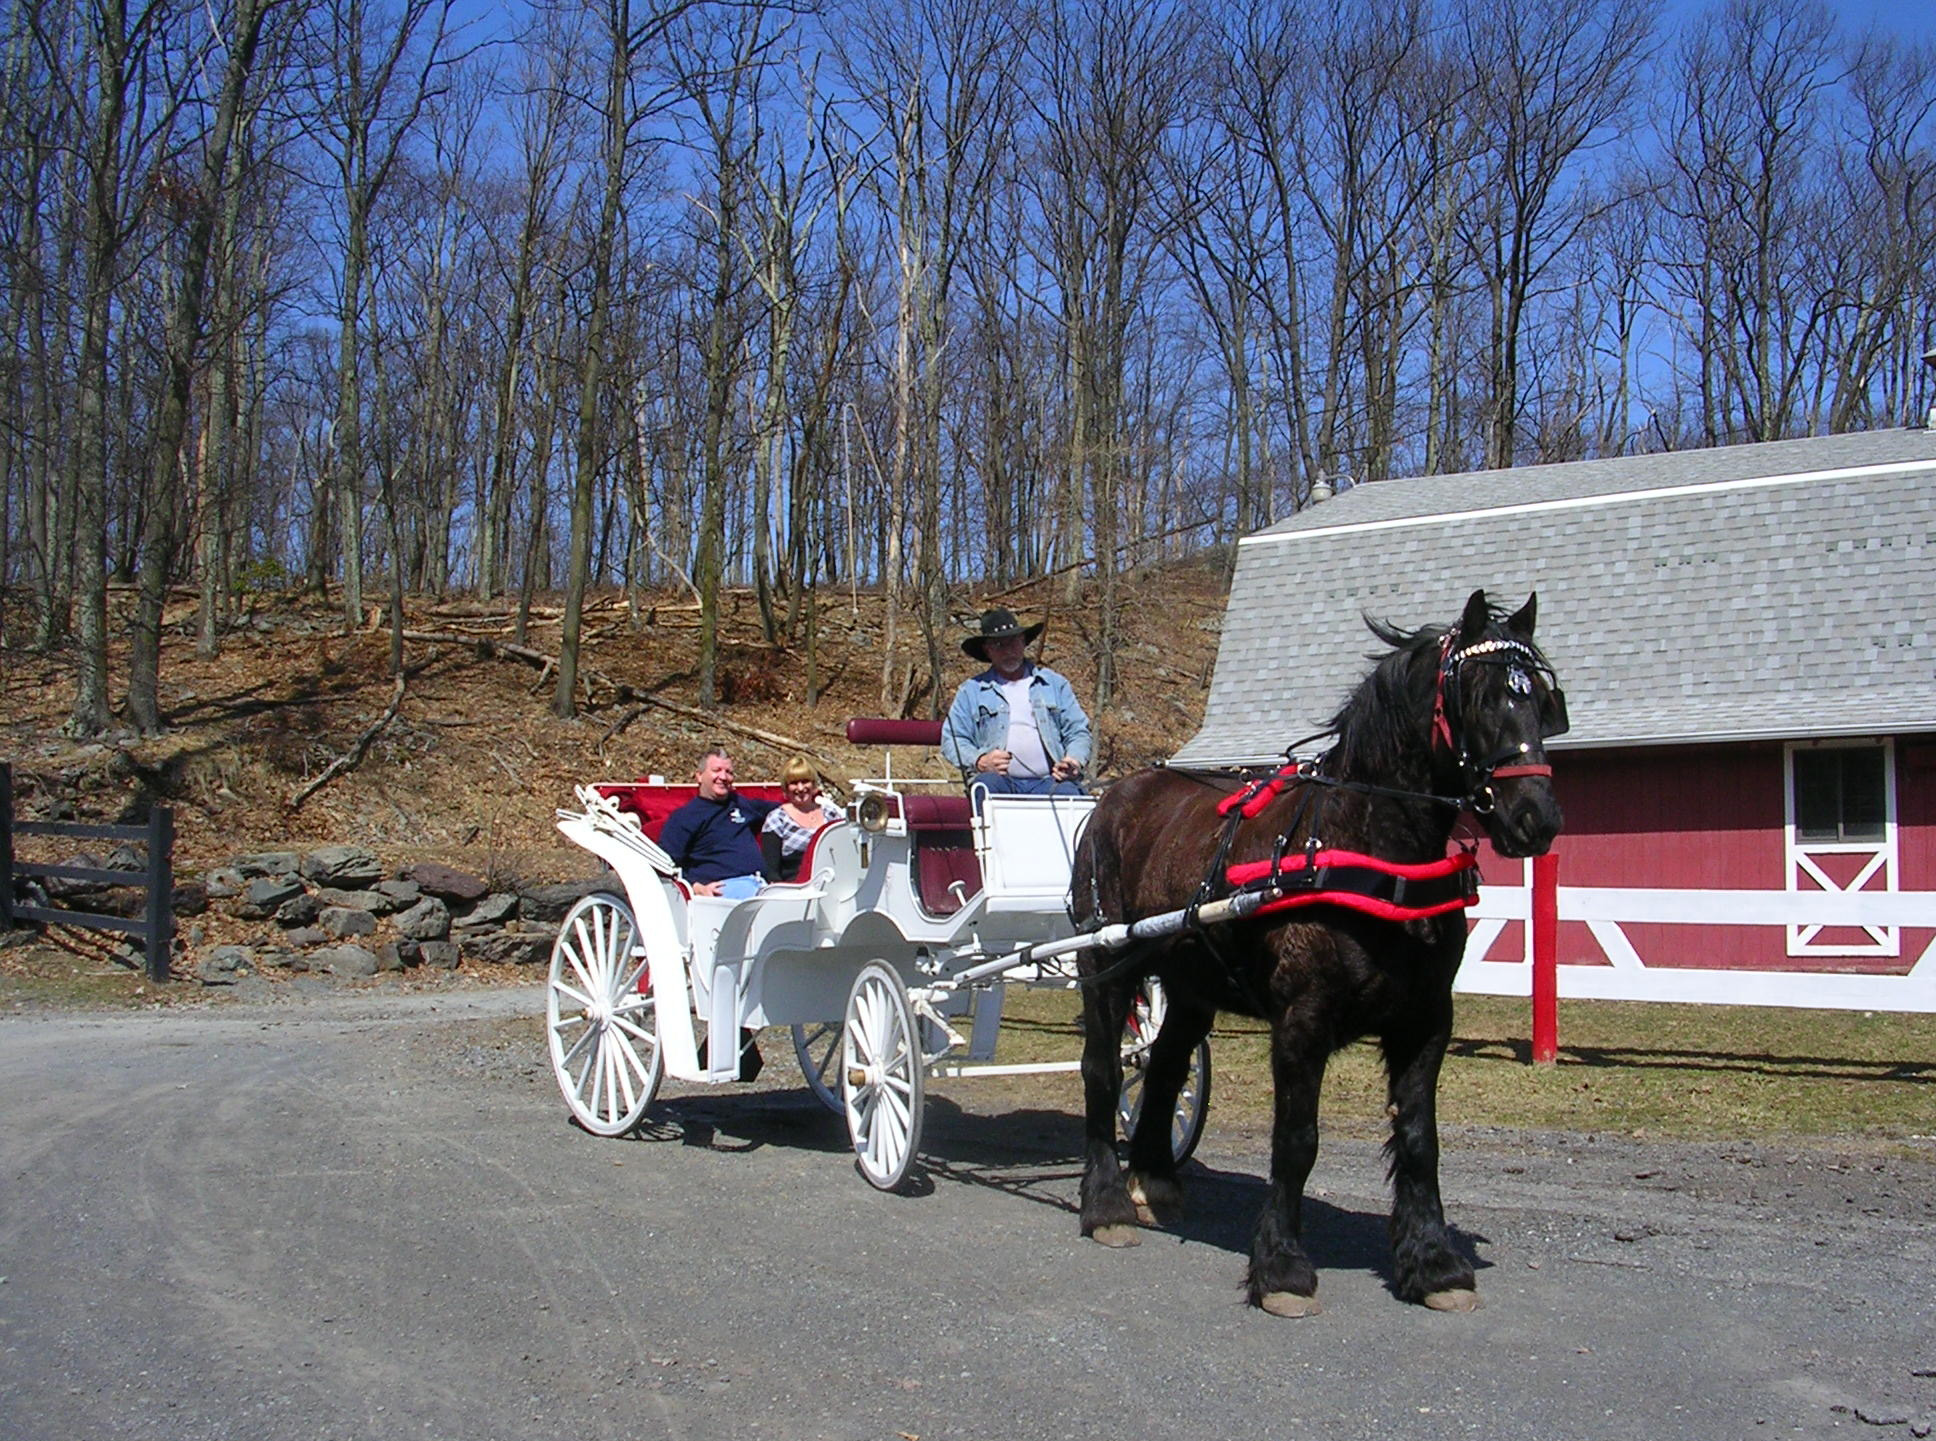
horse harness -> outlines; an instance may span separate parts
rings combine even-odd
[[[1508,688],[1517,694],[1535,696],[1542,739],[1562,734],[1569,728],[1564,695],[1550,669],[1530,644],[1509,636],[1460,645],[1456,630],[1447,632],[1440,640],[1440,659],[1436,678],[1432,723],[1433,745],[1454,753],[1465,792],[1456,802],[1444,797],[1432,798],[1478,815],[1489,814],[1494,804],[1491,783],[1496,779],[1553,775],[1549,763],[1506,763],[1530,751],[1524,741],[1480,762],[1467,751],[1462,735],[1458,677],[1461,666],[1470,663],[1506,666]]]
[[[1543,737],[1566,730],[1565,700],[1539,653],[1525,642],[1508,636],[1460,644],[1456,629],[1440,638],[1432,717],[1432,743],[1454,755],[1464,791],[1457,798],[1323,776],[1316,760],[1296,758],[1294,744],[1283,766],[1226,797],[1216,808],[1226,821],[1215,857],[1193,903],[1199,907],[1225,886],[1234,890],[1267,889],[1277,892],[1256,914],[1326,902],[1392,921],[1423,919],[1474,904],[1477,898],[1476,848],[1469,843],[1442,860],[1413,865],[1322,846],[1315,816],[1302,849],[1291,854],[1289,840],[1323,786],[1432,802],[1457,812],[1489,813],[1494,806],[1493,780],[1552,775],[1551,764],[1515,761],[1531,749],[1524,741],[1483,760],[1475,760],[1464,744],[1458,672],[1469,663],[1507,666],[1507,686],[1516,694],[1536,696]],[[1227,867],[1228,854],[1242,820],[1255,819],[1293,782],[1306,788],[1269,861]]]
[[[1217,804],[1224,823],[1213,859],[1189,906],[1192,925],[1200,907],[1220,895],[1263,892],[1269,897],[1250,914],[1260,916],[1313,905],[1333,905],[1392,922],[1426,919],[1473,906],[1479,897],[1476,843],[1464,840],[1453,855],[1424,863],[1405,863],[1324,846],[1318,833],[1325,795],[1331,788],[1430,802],[1460,813],[1488,814],[1494,806],[1493,780],[1552,775],[1551,764],[1515,761],[1531,748],[1522,742],[1479,762],[1463,746],[1458,676],[1465,664],[1506,665],[1508,687],[1519,695],[1536,695],[1542,739],[1567,730],[1564,695],[1542,657],[1525,642],[1507,636],[1460,645],[1456,628],[1441,637],[1432,718],[1433,744],[1454,754],[1464,791],[1455,797],[1324,776],[1317,759],[1295,755],[1298,747],[1327,733],[1322,732],[1290,746],[1285,764],[1267,776],[1255,777]],[[1293,783],[1301,788],[1298,805],[1267,860],[1228,865],[1228,856],[1242,822],[1257,817]],[[1196,932],[1240,989],[1248,989],[1208,926]],[[1102,982],[1135,962],[1126,960],[1084,980],[1085,985]],[[1291,839],[1316,803],[1303,845],[1293,849]],[[1093,913],[1101,918],[1100,893],[1092,897]]]

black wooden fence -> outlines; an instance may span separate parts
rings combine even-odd
[[[157,982],[168,980],[173,932],[172,875],[173,814],[170,808],[154,807],[145,827],[61,822],[17,822],[14,817],[11,766],[0,762],[0,930],[10,930],[17,919],[69,926],[130,932],[140,939],[145,951],[147,976]],[[146,889],[146,904],[140,917],[122,917],[16,902],[14,895],[14,877],[52,878]],[[78,866],[15,861],[15,835],[48,836],[145,842],[146,868],[138,872]]]

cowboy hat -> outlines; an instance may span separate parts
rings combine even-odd
[[[982,612],[979,633],[969,635],[961,642],[963,651],[971,657],[984,662],[990,661],[985,647],[988,642],[1021,636],[1026,644],[1033,643],[1046,627],[1046,621],[1024,627],[1012,612],[1003,607]]]

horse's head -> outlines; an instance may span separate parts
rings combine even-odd
[[[1435,764],[1455,768],[1459,792],[1483,825],[1496,851],[1507,857],[1528,857],[1548,851],[1563,824],[1543,741],[1567,730],[1565,700],[1553,671],[1534,641],[1536,593],[1520,610],[1503,618],[1496,616],[1482,589],[1472,592],[1458,625],[1440,639],[1432,728]]]

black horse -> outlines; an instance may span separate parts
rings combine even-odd
[[[1317,1275],[1300,1242],[1302,1193],[1317,1151],[1319,1090],[1329,1054],[1362,1035],[1379,1037],[1389,1081],[1392,1279],[1398,1297],[1446,1311],[1477,1306],[1472,1267],[1447,1234],[1439,1187],[1435,1091],[1453,1016],[1451,991],[1468,930],[1458,896],[1419,919],[1403,919],[1401,887],[1383,905],[1306,904],[1113,952],[1086,952],[1084,999],[1086,1140],[1080,1230],[1108,1246],[1136,1245],[1138,1224],[1164,1220],[1183,1200],[1169,1141],[1170,1117],[1191,1056],[1221,1008],[1269,1020],[1274,1091],[1273,1146],[1268,1200],[1254,1230],[1247,1282],[1249,1301],[1279,1315],[1315,1314]],[[1459,814],[1476,814],[1499,854],[1522,858],[1546,852],[1562,825],[1542,742],[1565,727],[1563,696],[1533,639],[1536,597],[1503,619],[1476,590],[1455,627],[1407,631],[1367,621],[1390,647],[1330,724],[1334,745],[1313,768],[1240,793],[1240,778],[1159,768],[1129,777],[1104,794],[1077,849],[1072,908],[1101,922],[1132,921],[1204,903],[1240,877],[1275,871],[1322,846],[1427,873],[1444,864]],[[1138,979],[1152,973],[1163,982],[1169,1009],[1150,1056],[1139,1123],[1129,1143],[1127,1176],[1119,1168],[1115,1140],[1121,1033]]]

